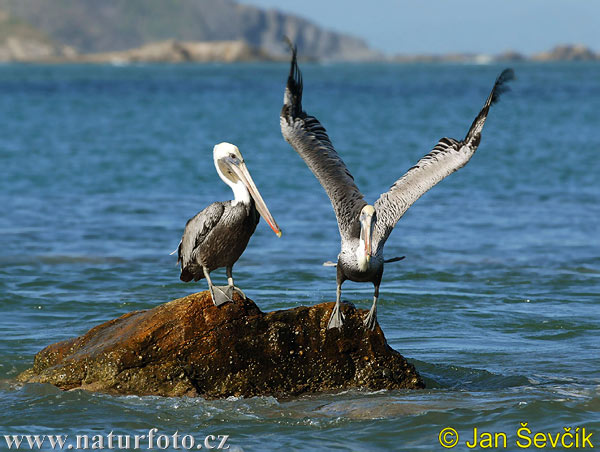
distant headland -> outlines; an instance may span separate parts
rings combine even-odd
[[[525,55],[516,51],[509,51],[496,55],[466,53],[431,55],[416,55],[410,54],[389,56],[370,48],[364,40],[345,34],[327,30],[303,18],[275,10],[266,10],[228,0],[162,2],[142,0],[130,0],[126,2],[106,1],[99,2],[75,0],[0,0],[0,62],[59,63],[110,63],[163,62],[167,63],[202,62],[288,61],[288,48],[281,38],[285,35],[295,42],[304,58],[317,61],[413,63],[483,63],[513,61],[600,61],[600,53],[581,45],[560,45],[548,51],[532,55]]]
[[[434,63],[439,62],[444,63],[487,63],[500,62],[523,61],[543,62],[564,61],[600,61],[600,53],[596,53],[592,50],[582,45],[565,44],[556,46],[550,50],[530,55],[527,55],[511,50],[495,55],[486,54],[466,53],[431,55],[398,55],[389,59],[391,62],[406,63]]]
[[[287,36],[297,44],[305,57],[319,60],[328,58],[339,61],[366,61],[379,59],[382,54],[369,48],[364,40],[345,34],[325,29],[304,18],[271,9],[267,10],[229,0],[200,1],[196,0],[129,0],[125,1],[111,0],[96,1],[84,0],[0,0],[0,61],[97,61],[103,54],[107,59],[122,58],[174,61],[239,61],[287,58],[288,48],[282,37]]]

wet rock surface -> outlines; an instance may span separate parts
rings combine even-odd
[[[147,311],[135,311],[95,327],[82,336],[50,345],[35,355],[34,366],[17,377],[20,382],[50,383],[64,390],[77,388],[119,394],[174,396],[200,396],[208,398],[269,395],[284,397],[310,392],[335,391],[353,388],[379,389],[419,389],[425,386],[414,367],[388,345],[379,326],[373,331],[366,330],[361,322],[367,311],[357,309],[351,305],[342,305],[346,321],[341,330],[326,330],[327,322],[334,303],[263,313],[250,299],[243,300],[236,295],[235,301],[215,308],[207,291],[169,302]]]

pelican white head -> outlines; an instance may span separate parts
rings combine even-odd
[[[247,168],[241,153],[237,146],[227,142],[223,142],[214,146],[213,151],[213,158],[216,169],[220,177],[227,185],[231,187],[234,193],[233,206],[239,203],[250,204],[251,196],[254,201],[257,209],[260,214],[278,236],[281,236],[281,231],[277,224],[270,213],[255,184]]]
[[[216,169],[221,179],[232,188],[235,198],[235,202],[250,202],[249,194],[245,187],[233,169],[233,165],[239,166],[243,162],[243,158],[237,146],[226,142],[222,142],[214,146],[213,151],[213,158]]]

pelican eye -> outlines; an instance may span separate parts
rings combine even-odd
[[[230,154],[229,157],[233,159],[237,159],[237,156],[234,154]]]

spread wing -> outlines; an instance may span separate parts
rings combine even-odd
[[[203,243],[207,236],[220,220],[225,209],[223,202],[215,202],[204,209],[189,220],[186,224],[182,238],[178,248],[178,263],[181,263],[182,272],[191,263],[195,263],[198,247]]]
[[[302,76],[297,64],[295,47],[293,47],[290,71],[284,95],[284,101],[280,116],[281,131],[285,139],[303,159],[325,190],[333,206],[337,219],[341,236],[348,236],[352,228],[357,222],[361,209],[366,203],[363,199],[363,195],[357,187],[352,176],[344,163],[335,150],[327,134],[325,129],[315,117],[307,115],[302,108],[302,93],[303,89]]]
[[[496,80],[495,84],[482,109],[473,122],[464,140],[460,141],[450,138],[442,138],[437,145],[403,176],[393,184],[389,191],[381,195],[374,205],[376,212],[376,218],[373,240],[375,246],[380,247],[384,244],[396,224],[412,204],[425,193],[439,182],[452,173],[465,166],[475,152],[480,142],[482,130],[491,105],[498,101],[501,94],[509,88],[504,84],[515,77],[512,69],[505,69]]]

